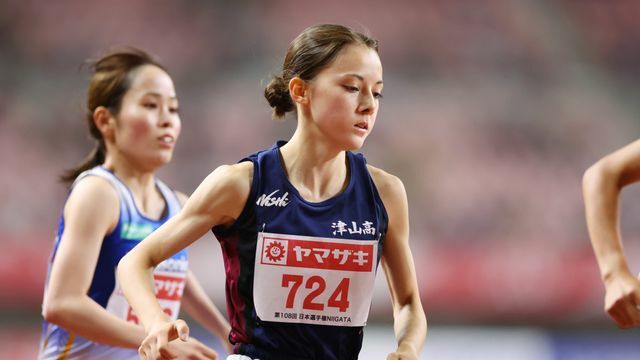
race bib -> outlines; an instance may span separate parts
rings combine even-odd
[[[257,314],[264,321],[341,326],[364,326],[368,317],[374,286],[378,244],[377,240],[364,241],[264,233],[259,233],[257,241],[254,281],[254,301]]]
[[[177,319],[179,311],[182,296],[186,282],[186,273],[179,272],[165,271],[163,262],[154,270],[153,277],[155,295],[164,312],[174,320]],[[118,283],[116,283],[115,289],[111,296],[107,305],[107,311],[127,321],[138,324],[139,320],[131,307],[128,303]],[[165,262],[175,262],[175,260],[170,259]]]

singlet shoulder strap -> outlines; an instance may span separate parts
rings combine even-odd
[[[98,176],[108,181],[115,189],[119,197],[122,208],[120,213],[130,219],[136,213],[134,200],[130,192],[124,183],[123,183],[111,172],[102,166],[97,166],[93,168],[83,172],[76,178],[71,188],[72,188],[81,180],[90,176]]]
[[[350,151],[346,152],[349,162],[352,162],[354,166],[351,168],[357,168],[356,171],[360,171],[365,170],[368,174],[367,166],[366,168],[367,163],[366,159],[362,153],[354,153]]]

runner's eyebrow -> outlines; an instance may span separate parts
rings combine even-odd
[[[148,96],[159,97],[163,97],[163,95],[157,92],[147,92],[142,95]],[[168,97],[171,100],[177,100],[177,96],[176,95],[172,95]]]
[[[350,73],[345,75],[345,76],[352,77],[354,77],[362,81],[365,81],[365,78],[362,76],[358,74],[354,73]],[[383,84],[383,80],[379,80],[375,83],[378,84]]]

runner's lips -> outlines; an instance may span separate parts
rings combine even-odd
[[[175,142],[175,140],[173,136],[168,134],[166,134],[159,137],[158,138],[159,141],[165,144],[171,144]]]
[[[362,129],[367,130],[369,129],[368,122],[360,122],[354,125],[354,126],[359,128]]]

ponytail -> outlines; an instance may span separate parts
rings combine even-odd
[[[104,163],[106,156],[106,149],[105,145],[104,140],[100,139],[97,143],[94,148],[89,154],[81,163],[81,164],[74,168],[66,170],[60,177],[60,180],[67,185],[71,185],[78,176],[85,171]]]

